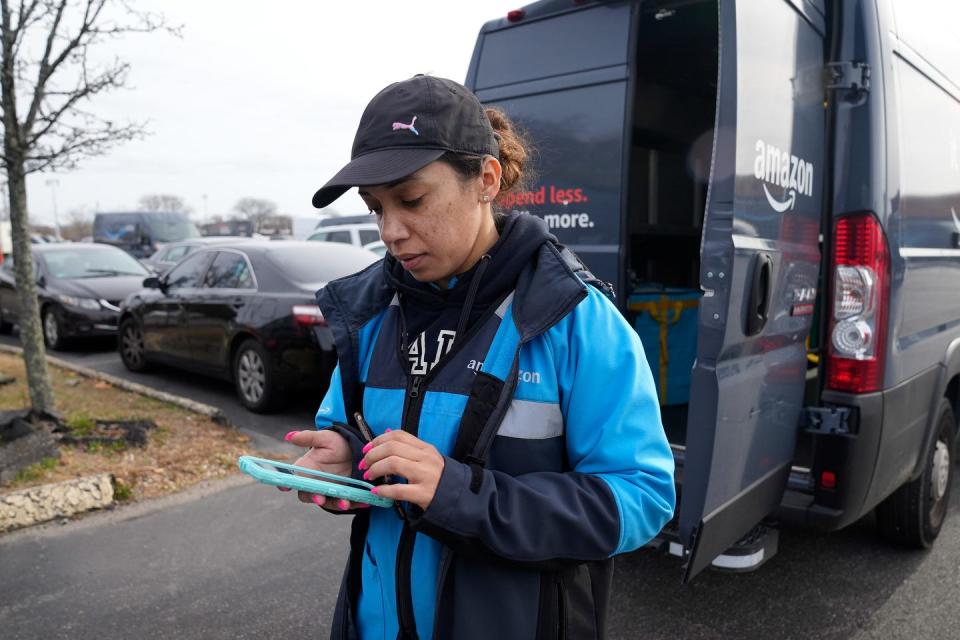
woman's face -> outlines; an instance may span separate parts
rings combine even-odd
[[[485,163],[484,175],[465,181],[447,163],[436,161],[395,183],[360,188],[359,193],[372,212],[376,214],[382,239],[392,256],[419,281],[446,283],[450,277],[468,270],[489,246],[486,236],[493,224],[488,205],[481,202],[481,197],[486,194],[491,200],[496,196],[484,183],[492,182],[494,189],[499,185],[499,163],[489,157]],[[495,179],[486,177],[486,165],[497,162]]]

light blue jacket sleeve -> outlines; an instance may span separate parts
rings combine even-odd
[[[568,457],[574,470],[600,477],[610,488],[619,511],[620,533],[616,553],[627,552],[638,548],[654,537],[671,518],[675,509],[674,459],[662,425],[656,388],[639,337],[611,301],[593,287],[588,285],[588,295],[571,314],[547,333],[557,363],[561,409],[565,418]]]
[[[328,428],[335,423],[346,423],[345,408],[342,391],[342,381],[338,364],[332,373],[328,389],[320,405],[315,418],[315,424],[318,429]]]

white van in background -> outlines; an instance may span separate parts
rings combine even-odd
[[[308,241],[322,241],[346,243],[361,247],[381,242],[379,230],[374,217],[368,214],[350,216],[332,217],[321,220],[316,227],[313,234],[308,237]]]

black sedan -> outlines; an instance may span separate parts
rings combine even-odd
[[[241,242],[248,240],[244,237],[230,236],[202,236],[162,245],[155,253],[148,258],[141,260],[142,264],[158,275],[167,271],[192,252],[204,247]]]
[[[131,371],[143,371],[153,363],[163,363],[234,381],[241,404],[256,412],[267,412],[277,405],[285,391],[300,389],[325,390],[336,361],[331,332],[316,303],[315,294],[325,283],[363,269],[379,258],[367,250],[340,243],[247,241],[209,247],[195,251],[162,276],[144,279],[144,289],[127,297],[121,315],[119,348],[122,361]]]
[[[44,339],[47,347],[54,350],[63,348],[68,341],[79,336],[93,336],[116,335],[121,302],[132,292],[141,289],[144,277],[150,272],[123,250],[108,245],[88,243],[33,244],[34,273],[36,277]],[[20,307],[18,299],[12,259],[5,261],[0,272],[0,333],[9,332],[13,324],[18,322]]]

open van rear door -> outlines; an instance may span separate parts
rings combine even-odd
[[[779,505],[791,467],[802,406],[806,366],[806,340],[811,326],[820,258],[819,235],[825,177],[823,60],[825,26],[821,0],[720,0],[720,67],[713,158],[701,249],[700,283],[704,293],[700,308],[698,354],[692,377],[680,516],[680,533],[687,559],[684,580],[690,580]]]
[[[624,128],[630,71],[630,33],[636,18],[636,2],[575,4],[537,3],[525,8],[525,17],[519,21],[504,19],[488,22],[481,31],[465,84],[486,105],[499,107],[536,142],[536,181],[526,192],[510,194],[497,203],[504,209],[540,216],[558,239],[582,257],[596,276],[620,290],[623,268],[623,214]]]

